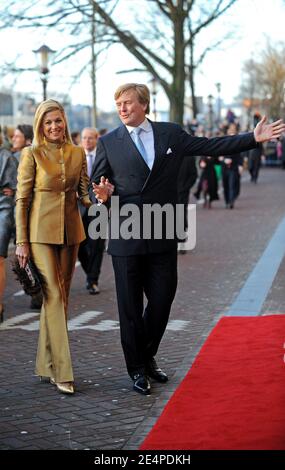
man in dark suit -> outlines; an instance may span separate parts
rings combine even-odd
[[[88,209],[79,203],[79,206],[86,235],[86,239],[79,245],[78,258],[86,275],[86,288],[92,296],[100,293],[98,282],[102,263],[105,246],[105,242],[104,238],[91,239],[88,233],[88,228],[89,224],[94,218],[88,216]],[[96,160],[96,148],[98,136],[98,132],[96,128],[84,128],[81,133],[81,144],[85,152],[87,161],[87,171],[89,178],[93,172]]]
[[[118,88],[115,94],[116,106],[123,125],[98,140],[95,166],[91,179],[95,195],[105,202],[108,198],[108,187],[103,198],[102,177],[108,178],[115,187],[114,195],[120,196],[120,210],[127,204],[135,204],[141,216],[145,205],[157,204],[161,207],[167,204],[174,208],[177,201],[177,182],[179,170],[184,157],[190,158],[197,155],[220,155],[232,154],[256,147],[258,142],[276,137],[284,127],[280,121],[267,125],[264,119],[260,122],[253,133],[209,139],[202,137],[194,137],[188,134],[176,123],[152,122],[145,118],[149,111],[150,95],[147,86],[138,84],[127,84]],[[152,232],[152,237],[124,237],[120,234],[112,234],[112,207],[111,210],[111,224],[108,251],[112,256],[116,285],[120,322],[121,339],[128,372],[133,380],[134,391],[144,394],[150,394],[150,378],[162,383],[167,381],[168,377],[158,366],[154,358],[167,325],[168,320],[177,285],[177,242],[175,238],[169,239],[164,229],[159,240]],[[119,223],[125,221],[120,212]],[[148,301],[144,309],[144,294]]]
[[[184,230],[186,234],[188,230],[188,207],[190,192],[196,181],[198,176],[198,170],[197,172],[196,162],[194,158],[189,158],[185,157],[182,162],[179,172],[178,177],[178,194],[177,199],[178,203],[183,204],[184,210]],[[186,237],[185,239],[182,239],[178,245],[178,254],[186,254],[185,244],[187,241]]]

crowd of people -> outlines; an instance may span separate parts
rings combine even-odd
[[[194,156],[199,156],[200,175],[195,195],[197,199],[203,194],[206,208],[218,197],[218,177],[222,177],[226,207],[233,208],[240,189],[240,175],[244,165],[244,152],[250,152],[248,159],[261,159],[260,147],[262,143],[280,137],[285,129],[281,120],[267,125],[265,118],[260,119],[253,132],[241,133],[237,122],[229,122],[223,136],[205,137],[203,129],[198,125],[188,133],[177,124],[153,122],[146,118],[149,112],[150,100],[149,90],[145,85],[132,83],[119,87],[115,93],[115,102],[122,125],[113,131],[100,130],[90,127],[71,133],[63,105],[52,99],[41,102],[35,113],[33,126],[22,124],[15,129],[10,143],[6,141],[0,150],[0,317],[3,322],[3,298],[5,286],[5,264],[9,243],[14,238],[20,267],[24,269],[30,257],[45,280],[46,285],[41,298],[31,300],[37,308],[41,307],[39,340],[36,362],[36,375],[45,378],[62,393],[74,394],[74,379],[69,346],[67,325],[69,292],[77,257],[86,276],[86,289],[90,295],[99,294],[99,278],[105,245],[104,238],[93,239],[87,230],[92,219],[88,214],[88,208],[93,204],[107,204],[113,194],[119,196],[121,206],[134,203],[141,213],[145,204],[170,204],[175,208],[178,202],[184,204],[186,213],[190,190],[199,176]],[[157,364],[155,357],[166,327],[177,284],[177,239],[169,239],[164,230],[160,238],[124,238],[120,233],[113,237],[111,230],[108,243],[108,252],[112,257],[116,286],[121,338],[127,369],[136,392],[147,395],[151,392],[150,378],[161,383],[168,382],[168,376]],[[257,182],[258,170],[253,164],[250,168],[253,182]],[[124,217],[118,223],[124,225]]]
[[[215,158],[209,157],[202,157],[198,160],[199,176],[196,190],[192,192],[197,201],[203,196],[204,208],[211,208],[213,201],[220,199],[219,192],[219,185],[222,185],[225,208],[233,209],[236,201],[240,193],[241,181],[241,176],[244,172],[244,170],[248,170],[250,177],[250,181],[256,184],[258,180],[260,169],[262,165],[278,165],[285,170],[285,135],[278,139],[271,141],[265,145],[261,144],[257,147],[247,151],[232,155],[225,156],[221,155]],[[225,119],[220,125],[218,130],[215,132],[215,136],[230,135],[234,135],[240,132],[241,128],[239,121],[230,109]],[[187,129],[193,135],[211,137],[211,133],[207,132],[205,127],[196,121],[187,123]],[[254,116],[254,124],[256,125],[262,117],[257,112]]]

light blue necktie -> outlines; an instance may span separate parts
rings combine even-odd
[[[148,159],[146,150],[142,141],[140,137],[140,135],[143,130],[142,128],[138,127],[134,129],[133,128],[132,134],[131,132],[132,138],[138,150],[142,156],[147,165],[148,165]]]

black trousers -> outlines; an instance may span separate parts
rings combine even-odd
[[[167,325],[171,307],[175,295],[177,284],[177,249],[167,252],[123,257],[117,256],[112,256],[115,277],[120,323],[121,340],[128,372],[130,376],[138,372],[143,373],[148,360],[156,354],[161,340]],[[144,309],[144,294],[147,302]]]
[[[105,246],[105,240],[100,238],[95,240],[91,239],[88,234],[88,226],[92,218],[89,217],[86,210],[86,212],[82,219],[86,235],[86,239],[80,244],[78,254],[78,258],[85,273],[87,282],[92,284],[93,283],[97,284],[99,278]]]
[[[232,169],[224,168],[223,171],[223,181],[224,195],[225,203],[228,204],[232,204],[238,196],[240,191],[240,179],[239,174],[237,169]]]

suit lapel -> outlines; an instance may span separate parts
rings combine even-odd
[[[161,168],[161,166],[165,161],[165,155],[167,148],[169,138],[166,130],[161,130],[157,124],[149,121],[152,126],[154,138],[154,147],[155,155],[154,162],[151,172],[140,154],[130,136],[128,131],[124,125],[120,126],[117,131],[117,138],[121,141],[120,146],[122,150],[121,155],[122,153],[123,159],[122,164],[125,166],[135,167],[138,172],[145,174],[145,182],[141,190],[145,189],[146,185],[154,178]],[[137,158],[134,159],[134,153]]]
[[[161,166],[165,160],[165,155],[167,147],[168,141],[168,137],[167,132],[163,130],[159,130],[156,124],[149,120],[152,126],[154,138],[154,146],[155,156],[153,166],[151,171],[142,189],[143,191],[150,180],[152,180],[161,168]]]
[[[121,141],[120,145],[121,145],[122,152],[119,152],[123,155],[123,160],[122,164],[131,168],[135,169],[141,173],[145,174],[146,179],[150,172],[150,170],[145,162],[143,158],[137,149],[128,131],[124,125],[118,128],[117,134],[117,138]]]

